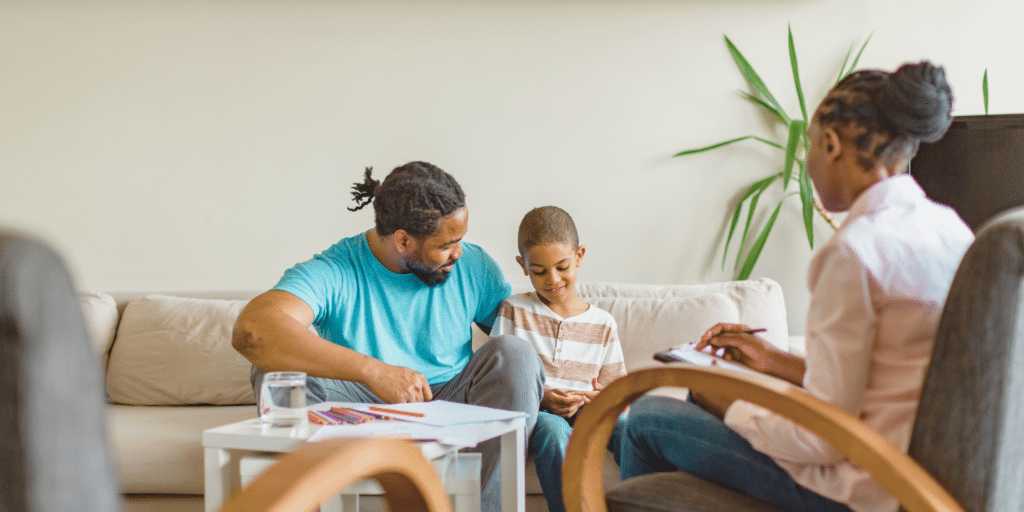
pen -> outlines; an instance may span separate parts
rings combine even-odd
[[[753,334],[762,332],[766,332],[768,330],[765,328],[757,328],[753,329],[750,329],[742,331],[743,332],[747,334]]]
[[[368,409],[373,411],[391,414],[395,414],[416,417],[425,417],[425,415],[421,413],[398,410],[375,406],[369,406]]]

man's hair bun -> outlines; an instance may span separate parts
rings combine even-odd
[[[876,100],[880,113],[902,133],[929,143],[937,141],[945,134],[952,121],[952,92],[946,80],[943,69],[928,62],[924,61],[916,64],[905,64],[889,76],[887,82],[878,92]]]

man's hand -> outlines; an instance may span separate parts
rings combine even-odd
[[[549,389],[545,391],[541,401],[541,407],[556,415],[566,418],[572,417],[586,401],[584,397],[577,395],[578,391],[563,389]]]
[[[432,399],[432,393],[428,382],[422,374],[409,368],[390,365],[377,360],[377,364],[371,373],[371,377],[366,380],[366,386],[379,398],[388,403],[399,403],[428,401]]]

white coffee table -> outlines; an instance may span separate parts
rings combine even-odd
[[[317,425],[293,428],[266,428],[258,418],[204,430],[203,435],[205,478],[205,512],[215,512],[233,491],[241,486],[241,471],[240,462],[245,458],[263,457],[268,453],[287,453],[302,444],[321,427]],[[502,477],[502,510],[507,511],[525,512],[525,417],[511,419],[474,423],[470,435],[465,444],[476,444],[491,439],[501,437],[499,465]],[[428,460],[437,461],[453,456],[457,448],[436,442],[419,442],[419,446]],[[329,402],[309,407],[318,410],[341,404]]]

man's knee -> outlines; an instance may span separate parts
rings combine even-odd
[[[495,358],[504,363],[511,363],[518,367],[518,371],[543,373],[543,365],[533,346],[522,338],[512,335],[502,335],[491,338],[481,347],[480,351],[485,351],[488,357]]]
[[[504,335],[491,338],[473,356],[478,360],[480,373],[488,375],[495,385],[516,390],[517,396],[523,393],[536,394],[533,398],[539,403],[545,377],[543,365],[534,348],[526,341],[521,338],[511,335]],[[528,426],[533,426],[531,421]]]

